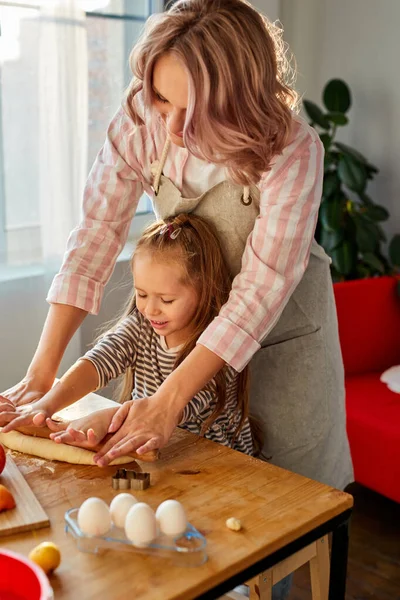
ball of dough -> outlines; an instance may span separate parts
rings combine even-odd
[[[226,524],[227,528],[233,531],[240,531],[242,527],[241,521],[239,519],[232,517],[227,519]]]

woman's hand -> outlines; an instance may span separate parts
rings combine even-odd
[[[52,432],[49,437],[56,443],[63,443],[74,446],[91,449],[95,448],[104,438],[107,434],[112,418],[116,411],[114,408],[97,411],[87,416],[72,421],[68,424],[58,422],[48,418],[46,421],[47,426]]]
[[[16,407],[32,403],[42,398],[52,387],[54,380],[46,379],[48,380],[40,380],[34,377],[27,376],[14,386],[3,392],[0,396],[0,412],[6,409],[5,404]]]
[[[151,450],[159,449],[166,445],[179,422],[179,413],[166,408],[165,404],[154,396],[146,398],[125,402],[115,414],[108,429],[108,433],[116,433],[104,445],[102,449],[95,455],[94,460],[99,466],[107,466],[112,460],[135,451],[139,454],[143,454]]]
[[[24,404],[20,406],[15,406],[12,402],[8,401],[0,405],[0,425],[3,425],[2,433],[6,433],[20,427],[31,427],[29,426],[41,427],[45,425],[45,420],[50,414],[46,403],[42,398],[36,402],[33,402],[29,404]],[[0,397],[0,403],[2,400]]]

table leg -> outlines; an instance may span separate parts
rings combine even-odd
[[[349,532],[349,520],[348,519],[332,531],[331,562],[329,592],[329,600],[345,600],[346,579],[347,571]]]
[[[265,571],[258,576],[247,582],[247,584],[249,587],[249,600],[272,600],[272,569]]]

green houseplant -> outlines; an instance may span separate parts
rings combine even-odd
[[[363,278],[396,273],[400,266],[400,234],[395,235],[389,244],[387,257],[383,254],[382,245],[387,239],[380,223],[390,218],[388,211],[369,197],[366,190],[369,180],[373,179],[378,172],[377,167],[371,164],[361,153],[347,145],[335,140],[337,129],[348,124],[347,113],[351,105],[351,93],[346,83],[338,78],[328,82],[323,91],[323,102],[325,111],[309,100],[304,100],[303,105],[312,125],[317,129],[325,149],[325,157],[323,191],[316,233],[316,238],[332,259],[332,276],[334,281]]]

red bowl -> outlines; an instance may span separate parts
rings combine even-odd
[[[51,600],[53,597],[53,591],[45,574],[37,565],[22,555],[3,549],[0,552],[0,596],[1,600]]]

